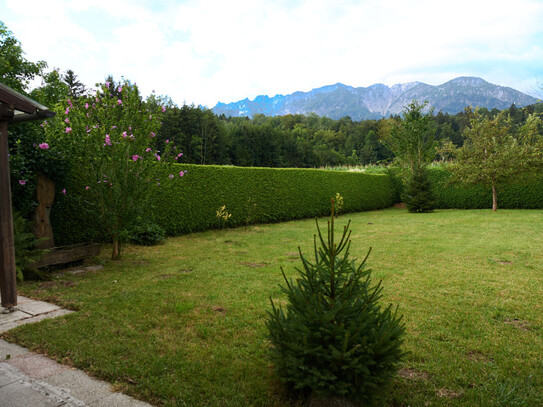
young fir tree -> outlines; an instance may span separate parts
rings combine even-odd
[[[379,303],[382,290],[381,284],[372,284],[370,270],[364,267],[371,248],[359,267],[349,256],[350,242],[349,222],[344,228],[340,241],[336,243],[334,233],[334,204],[332,199],[332,215],[328,225],[327,237],[324,238],[317,222],[318,238],[314,237],[314,262],[309,261],[300,251],[302,268],[297,268],[300,277],[294,282],[288,280],[282,270],[287,287],[280,287],[288,297],[287,308],[277,307],[271,299],[272,309],[266,324],[273,347],[272,355],[278,376],[290,387],[318,400],[341,400],[369,405],[381,400],[398,369],[398,365],[404,354],[401,347],[405,330],[402,318],[392,306],[381,307]]]
[[[412,174],[407,183],[405,191],[404,191],[402,200],[406,203],[409,212],[416,213],[428,213],[433,211],[434,207],[434,202],[431,183],[429,179],[426,169],[422,169]]]

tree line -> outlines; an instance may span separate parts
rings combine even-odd
[[[319,167],[345,165],[387,164],[395,158],[394,152],[382,141],[387,138],[395,124],[402,120],[400,116],[392,116],[378,120],[354,121],[348,116],[335,120],[313,114],[305,115],[300,114],[269,117],[259,114],[251,118],[218,116],[211,110],[201,106],[185,105],[179,107],[172,104],[166,112],[157,141],[165,146],[166,140],[175,141],[184,153],[184,161],[188,163],[246,166],[281,167]],[[430,129],[438,146],[434,159],[440,161],[451,159],[451,147],[461,147],[465,139],[465,129],[469,127],[472,113],[470,107],[454,115],[440,112],[431,116]],[[489,119],[498,115],[505,116],[510,120],[512,131],[519,130],[531,115],[543,112],[543,103],[520,108],[514,105],[504,111],[482,108],[478,109],[478,114]]]

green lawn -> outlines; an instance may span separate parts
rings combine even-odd
[[[297,246],[309,253],[316,228],[313,219],[222,231],[211,231],[168,239],[162,246],[128,248],[122,261],[105,261],[105,270],[76,275],[62,275],[49,282],[21,284],[22,294],[50,301],[79,311],[65,317],[24,326],[3,335],[8,338],[113,383],[117,389],[160,406],[292,406],[272,373],[264,324],[270,297],[282,301],[280,265],[292,276],[298,263]],[[410,214],[399,208],[340,216],[337,226],[352,218],[352,255],[362,258],[370,246],[374,248],[367,263],[374,271],[374,278],[384,280],[384,302],[399,304],[407,329],[405,349],[409,352],[389,399],[388,406],[543,406],[543,211],[500,210],[496,213],[484,210],[441,210],[431,214]]]

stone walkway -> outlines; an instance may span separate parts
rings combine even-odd
[[[0,407],[138,407],[150,407],[150,405],[113,391],[110,384],[91,378],[82,371],[58,363],[42,355],[34,353],[23,347],[0,340]],[[72,312],[51,304],[19,296],[17,310],[5,314],[0,306],[0,333],[24,324],[61,316]]]

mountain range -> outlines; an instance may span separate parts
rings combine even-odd
[[[291,114],[307,114],[311,113],[336,119],[347,116],[354,120],[377,119],[398,114],[414,99],[420,102],[427,100],[430,106],[435,107],[435,112],[455,114],[461,111],[467,106],[503,109],[509,108],[513,104],[521,106],[537,103],[537,99],[512,88],[492,84],[478,77],[459,77],[437,86],[433,86],[420,82],[397,84],[390,87],[383,84],[375,84],[368,87],[352,87],[339,83],[314,89],[308,92],[299,91],[288,95],[278,95],[271,97],[264,95],[257,96],[253,101],[247,99],[227,104],[219,102],[212,110],[218,115],[241,117],[245,116],[252,117],[257,114],[272,116]]]

